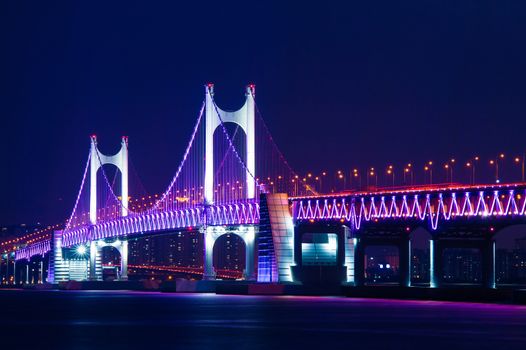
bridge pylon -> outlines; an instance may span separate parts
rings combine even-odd
[[[91,135],[90,164],[90,223],[94,226],[97,222],[97,172],[104,164],[113,164],[121,171],[121,216],[128,216],[128,138],[123,135],[121,142],[121,148],[117,154],[110,156],[102,154],[98,149],[96,135]]]
[[[213,98],[214,92],[214,85],[210,83],[205,85],[205,127],[206,131],[205,140],[205,165],[204,194],[206,204],[214,204],[214,133],[217,128],[221,126],[221,122],[226,123],[228,122],[237,124],[242,128],[246,135],[246,177],[247,199],[255,199],[255,132],[255,103],[254,99],[255,93],[255,85],[249,84],[246,88],[246,99],[245,103],[239,110],[231,112],[224,111],[215,105]]]

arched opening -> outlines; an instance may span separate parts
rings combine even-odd
[[[506,227],[497,232],[494,237],[495,241],[495,281],[497,285],[502,287],[511,286],[522,286],[526,285],[526,224],[519,224]]]
[[[229,122],[225,122],[223,128],[220,124],[214,132],[213,143],[214,141],[214,181],[213,185],[214,191],[214,201],[220,203],[229,203],[241,199],[246,198],[247,191],[246,186],[246,171],[238,157],[246,164],[247,158],[246,134],[241,126],[235,123]],[[228,133],[230,140],[225,136],[225,131]],[[232,141],[233,149],[231,146]]]
[[[102,270],[102,279],[105,281],[109,281],[116,280],[120,278],[121,270],[121,255],[117,248],[110,246],[101,247],[100,254]]]
[[[114,218],[120,215],[121,210],[121,206],[115,197],[120,200],[121,192],[121,182],[122,178],[120,170],[114,164],[104,164],[97,172],[97,217],[101,220]]]
[[[219,237],[215,242],[213,250],[213,266],[216,273],[216,277],[219,279],[224,278],[231,278],[227,276],[237,276],[241,277],[243,272],[246,268],[246,244],[240,236],[231,233],[227,233]],[[239,272],[239,274],[234,274],[231,272]]]
[[[364,253],[364,263],[365,271],[364,282],[367,284],[384,284],[399,283],[400,276],[399,265],[400,267],[399,249],[397,246],[391,245],[366,245]]]
[[[430,281],[430,243],[432,236],[429,231],[422,227],[418,227],[409,234],[411,245],[411,259],[410,257],[411,267],[410,271],[411,275],[411,285],[415,286],[422,285],[429,285]]]

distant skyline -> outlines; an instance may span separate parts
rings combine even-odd
[[[423,165],[426,160],[468,159],[476,154],[487,159],[503,152],[515,155],[525,152],[526,108],[526,2],[454,2],[409,0],[403,3],[380,1],[369,3],[339,1],[317,4],[288,2],[234,3],[215,2],[148,4],[117,2],[96,4],[64,2],[24,4],[13,0],[0,3],[0,41],[3,49],[0,86],[0,110],[2,136],[0,140],[0,224],[52,224],[66,219],[71,212],[89,148],[89,134],[97,133],[101,150],[108,153],[116,151],[122,135],[129,135],[131,160],[146,189],[152,193],[164,191],[178,164],[204,96],[204,83],[215,82],[216,100],[223,109],[236,109],[242,104],[245,84],[256,83],[256,101],[275,140],[292,167],[300,172],[413,163]]]

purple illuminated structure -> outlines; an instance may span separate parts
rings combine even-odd
[[[448,221],[458,218],[473,218],[477,217],[489,219],[504,217],[510,218],[524,216],[526,209],[526,190],[524,184],[506,184],[504,185],[492,185],[456,187],[432,188],[402,191],[341,194],[329,196],[298,198],[293,199],[293,219],[298,220],[311,220],[315,221],[332,220],[339,220],[351,224],[354,229],[359,230],[364,222],[385,220],[409,221],[414,220],[428,222],[431,230],[437,230],[440,221]]]
[[[489,229],[489,234],[472,233],[474,246],[488,252],[487,272],[494,271],[492,235],[496,225],[524,222],[526,217],[526,183],[462,186],[453,185],[371,192],[353,192],[325,195],[317,195],[306,181],[300,182],[273,141],[264,123],[256,117],[255,85],[246,86],[246,103],[238,110],[230,113],[216,107],[212,83],[205,86],[205,98],[181,161],[166,191],[151,200],[137,204],[128,195],[128,139],[123,137],[119,153],[109,156],[99,153],[95,136],[91,137],[90,151],[78,194],[72,212],[63,229],[45,237],[19,246],[16,252],[16,260],[29,260],[32,256],[50,254],[50,282],[73,279],[66,253],[80,245],[89,250],[85,278],[100,279],[100,250],[109,244],[121,252],[122,272],[127,270],[127,239],[144,235],[199,229],[205,240],[204,278],[215,279],[212,254],[215,241],[223,234],[237,234],[246,244],[246,279],[256,279],[261,282],[282,282],[295,280],[294,273],[305,277],[314,259],[309,254],[336,258],[327,263],[337,265],[331,273],[347,282],[360,283],[364,246],[380,242],[398,245],[404,254],[410,252],[407,232],[418,225],[428,228],[434,236],[431,248],[432,287],[438,283],[441,250],[452,242],[442,240],[445,228],[454,225],[472,225],[482,232]],[[121,185],[117,188],[104,169],[105,164],[114,164],[121,173]],[[389,239],[375,236],[373,227],[381,227],[391,235]],[[408,258],[403,258],[405,272],[409,267]],[[103,175],[103,181],[97,182],[97,173]],[[406,273],[401,284],[408,285]],[[488,286],[495,285],[488,276]],[[312,234],[321,234],[313,241]],[[306,236],[311,240],[301,241]]]

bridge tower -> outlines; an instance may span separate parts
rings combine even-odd
[[[242,128],[246,135],[246,147],[247,151],[246,158],[246,175],[247,199],[255,199],[255,165],[255,103],[254,99],[255,93],[255,85],[251,84],[246,87],[246,99],[245,103],[239,110],[231,112],[224,111],[215,106],[213,101],[214,89],[214,85],[209,83],[205,87],[205,92],[206,96],[205,103],[205,126],[206,130],[205,141],[205,168],[204,193],[206,205],[214,203],[214,149],[213,136],[215,131],[221,124],[221,120],[225,123],[230,122],[237,124]],[[219,118],[218,111],[221,115],[221,119]]]
[[[97,223],[97,172],[104,164],[112,164],[116,166],[121,173],[121,216],[128,216],[128,138],[123,135],[121,142],[121,148],[119,152],[112,156],[103,155],[98,149],[96,135],[91,135],[90,168],[90,221],[93,226]]]
[[[255,92],[255,85],[251,84],[246,87],[246,102],[239,110],[231,112],[224,111],[215,105],[213,100],[214,90],[214,85],[209,83],[205,87],[205,168],[204,191],[205,204],[209,205],[214,204],[214,133],[217,128],[221,127],[221,123],[231,122],[240,126],[246,134],[246,177],[247,199],[255,199],[255,194],[255,104],[254,100]],[[204,279],[215,279],[213,264],[213,248],[216,241],[222,234],[233,233],[242,238],[246,246],[246,259],[245,279],[250,280],[255,279],[255,261],[256,231],[255,227],[239,227],[226,230],[222,227],[209,227],[204,228],[205,248]]]
[[[128,138],[124,135],[121,140],[121,149],[114,155],[110,156],[102,154],[98,149],[96,135],[91,135],[90,182],[90,223],[94,226],[97,222],[97,172],[104,164],[112,164],[116,166],[121,173],[121,216],[128,216],[128,202],[129,198],[128,185]],[[91,241],[90,246],[90,264],[89,279],[94,280],[101,279],[100,254],[100,246]],[[127,279],[128,252],[127,247],[127,241],[124,241],[119,244],[119,251],[121,254],[121,279]]]

